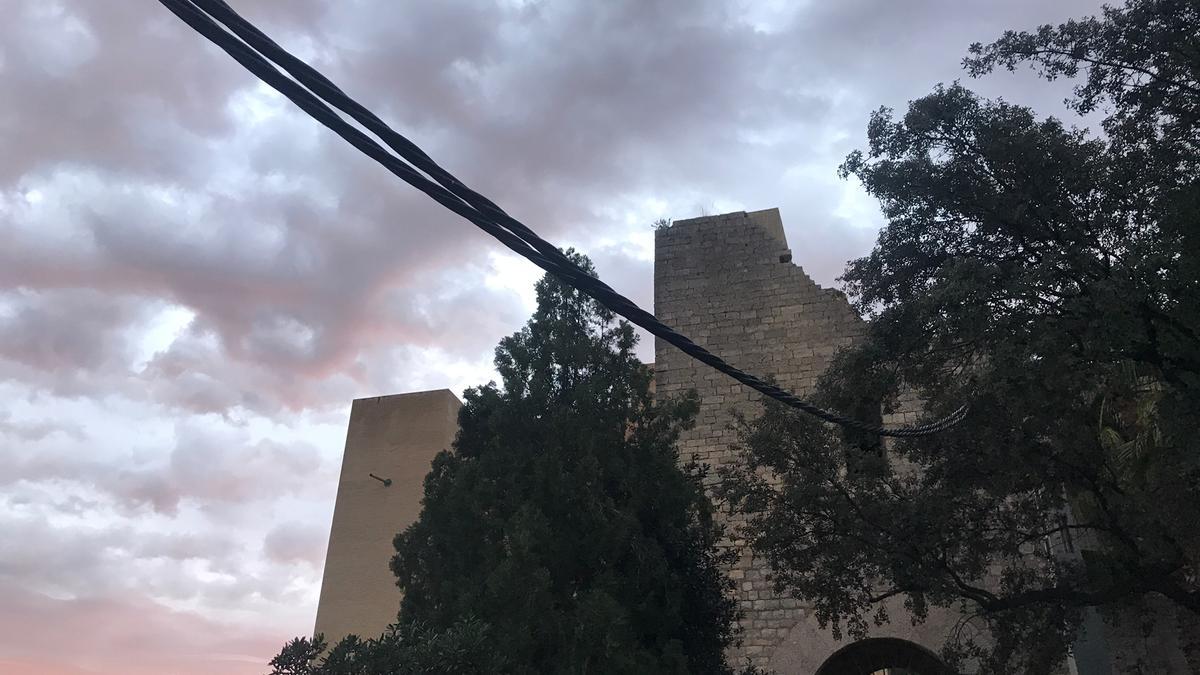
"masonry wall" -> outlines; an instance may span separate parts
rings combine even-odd
[[[776,379],[781,386],[801,394],[809,393],[837,350],[858,340],[865,327],[839,291],[820,288],[792,260],[777,209],[679,221],[656,233],[655,308],[658,317],[737,366]],[[448,389],[363,399],[353,402],[315,629],[333,641],[349,633],[374,637],[395,619],[401,595],[389,570],[393,537],[419,516],[423,479],[436,452],[450,447],[457,429],[458,400]],[[845,644],[820,627],[809,607],[772,591],[765,564],[744,552],[730,571],[743,612],[744,645],[731,662],[739,668],[746,660],[782,675],[811,675]],[[695,458],[716,468],[730,460],[732,409],[754,414],[761,402],[758,394],[660,342],[656,343],[655,395],[675,395],[694,388],[701,398],[697,425],[679,441],[683,461]],[[1183,651],[1200,651],[1200,622],[1153,601],[1120,610],[1121,624],[1097,627],[1107,644],[1093,662],[1104,665],[1079,674],[1199,672],[1185,662]],[[886,608],[893,622],[871,630],[871,637],[900,638],[936,652],[960,618],[956,613],[934,609],[925,623],[911,627],[900,599],[893,599]],[[903,411],[884,420],[890,425],[915,422],[916,401],[908,401]],[[389,487],[370,477],[370,473],[393,480]],[[1150,617],[1159,619],[1155,627],[1147,627]]]
[[[352,405],[314,632],[324,634],[331,644],[350,634],[376,638],[396,619],[401,595],[388,565],[393,553],[393,537],[418,518],[425,474],[429,472],[434,455],[451,446],[457,431],[457,416],[461,403],[450,390],[442,390],[358,399]],[[371,473],[392,482],[389,486],[371,477]]]
[[[755,374],[774,377],[782,387],[803,394],[810,391],[838,349],[851,344],[863,333],[864,325],[839,291],[821,288],[799,267],[792,263],[779,212],[773,209],[679,221],[656,233],[655,312],[660,319],[733,364]],[[785,673],[812,673],[841,645],[818,627],[809,609],[798,601],[773,593],[765,564],[744,552],[731,570],[744,616],[744,645],[735,662],[749,661]],[[699,363],[659,339],[656,344],[655,378],[658,393],[671,396],[694,388],[701,398],[697,425],[679,441],[682,460],[694,458],[715,468],[731,460],[730,446],[737,438],[730,426],[733,409],[754,414],[760,404],[760,394]],[[901,608],[893,625],[879,629],[880,636],[903,638],[936,650],[955,617],[934,616],[924,626],[910,628]]]

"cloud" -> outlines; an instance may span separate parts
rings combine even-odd
[[[7,672],[124,672],[258,672],[286,637],[309,631],[337,471],[310,444],[256,439],[248,427],[211,421],[203,425],[180,424],[170,433],[170,452],[159,450],[164,435],[151,424],[144,440],[124,449],[108,447],[112,440],[101,424],[78,435],[51,433],[0,445],[7,467],[0,484],[0,588],[8,600],[0,611],[0,670]],[[4,422],[22,429],[26,420],[12,416]]]
[[[295,562],[307,563],[315,568],[320,566],[324,560],[328,533],[323,530],[319,530],[306,523],[289,522],[278,525],[269,531],[263,541],[264,553],[273,561],[285,564]]]
[[[266,671],[268,659],[278,651],[277,639],[238,626],[206,620],[190,613],[175,611],[133,595],[122,596],[57,599],[34,593],[18,584],[0,581],[0,593],[6,598],[0,609],[0,634],[21,639],[0,642],[0,671],[14,675],[92,675],[98,673],[121,673],[131,675],[158,675],[171,672],[181,675],[220,673],[258,675]]]
[[[82,428],[75,424],[68,422],[58,422],[45,419],[33,420],[13,420],[10,411],[0,411],[0,437],[7,437],[14,438],[19,442],[35,442],[55,434],[61,434],[82,442],[85,438]]]
[[[158,513],[175,515],[183,503],[209,508],[226,503],[247,508],[257,502],[274,500],[287,496],[309,497],[328,494],[336,483],[336,466],[325,460],[313,445],[300,441],[283,443],[268,439],[254,439],[245,429],[218,424],[211,420],[176,423],[167,453],[161,450],[160,440],[147,448],[116,448],[104,453],[81,453],[93,442],[81,430],[68,426],[61,430],[71,442],[35,445],[61,428],[48,422],[25,423],[5,421],[0,430],[15,429],[19,443],[1,445],[13,470],[0,477],[0,487],[24,481],[53,482],[72,490],[82,488],[112,501],[114,505],[134,512],[145,506]]]
[[[107,295],[90,289],[81,289],[75,292],[18,292],[7,295],[5,319],[0,326],[0,355],[10,361],[42,371],[64,373],[78,370],[95,371],[108,366],[111,360],[128,356],[131,337],[127,331],[133,324],[143,322],[153,308],[134,298]]]
[[[17,244],[0,253],[0,289],[25,291],[28,319],[63,320],[71,313],[33,305],[91,305],[88,293],[180,306],[196,316],[190,331],[127,388],[173,379],[161,398],[189,410],[223,412],[242,407],[266,414],[341,403],[398,344],[441,347],[450,360],[480,353],[518,322],[515,301],[481,289],[481,271],[496,244],[373,165],[254,80],[163,11],[142,7],[100,12],[93,3],[17,3],[0,94],[18,103],[0,126],[0,138],[13,147],[0,169],[0,231]],[[869,108],[924,93],[936,80],[954,76],[965,43],[1023,19],[1023,7],[964,12],[947,2],[920,3],[904,10],[860,2],[810,5],[789,15],[748,12],[722,2],[512,3],[449,2],[415,6],[311,2],[282,9],[258,1],[240,8],[316,63],[468,180],[551,238],[568,242],[627,217],[657,199],[665,211],[781,205],[801,263],[825,284],[869,245],[879,214],[842,208],[857,188],[837,180],[833,169],[861,134]],[[117,343],[83,341],[59,332],[57,347],[83,371],[113,357]],[[55,391],[111,391],[122,373],[84,377],[59,371],[50,385]],[[613,261],[613,284],[646,298],[644,266]],[[21,343],[24,369],[46,370],[57,346]],[[92,334],[114,335],[129,322],[121,313],[95,307]],[[968,39],[928,39],[939,21]],[[56,61],[56,44],[68,38],[80,46]],[[484,320],[487,331],[465,330],[457,317]],[[147,59],[169,48],[173,59]],[[915,77],[895,76],[906,65]]]

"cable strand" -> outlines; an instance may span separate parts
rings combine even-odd
[[[600,280],[586,273],[555,247],[485,197],[465,185],[421,150],[417,145],[393,129],[310,66],[286,51],[221,0],[159,0],[166,8],[237,61],[242,66],[297,105],[302,110],[407,183],[486,232],[512,250],[604,306],[699,361],[772,398],[833,424],[881,436],[912,437],[937,433],[960,422],[968,411],[966,404],[936,422],[912,427],[888,427],[869,423],[821,408],[734,366],[663,323]],[[332,109],[341,110],[383,141],[399,158]]]

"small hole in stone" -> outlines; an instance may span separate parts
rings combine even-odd
[[[786,252],[779,255],[779,263],[787,263],[792,261],[792,255],[790,252]]]

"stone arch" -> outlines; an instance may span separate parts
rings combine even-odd
[[[932,652],[912,642],[896,638],[868,638],[843,647],[828,658],[817,671],[815,675],[871,675],[885,670],[905,675],[954,675],[954,671],[947,666]]]
[[[846,650],[855,646],[906,644],[932,657],[938,648],[950,641],[959,629],[961,614],[945,608],[931,607],[926,620],[914,625],[902,618],[908,616],[902,597],[892,597],[882,603],[887,615],[900,619],[878,625],[869,622],[867,633],[859,640],[846,640],[835,638],[833,632],[828,626],[822,627],[812,608],[803,608],[797,611],[799,618],[782,636],[776,636],[776,642],[766,653],[764,668],[782,675],[828,675],[834,671],[821,669],[840,652],[853,653]],[[964,671],[969,673],[977,670],[973,661],[963,664]],[[937,675],[951,671],[932,671]]]

